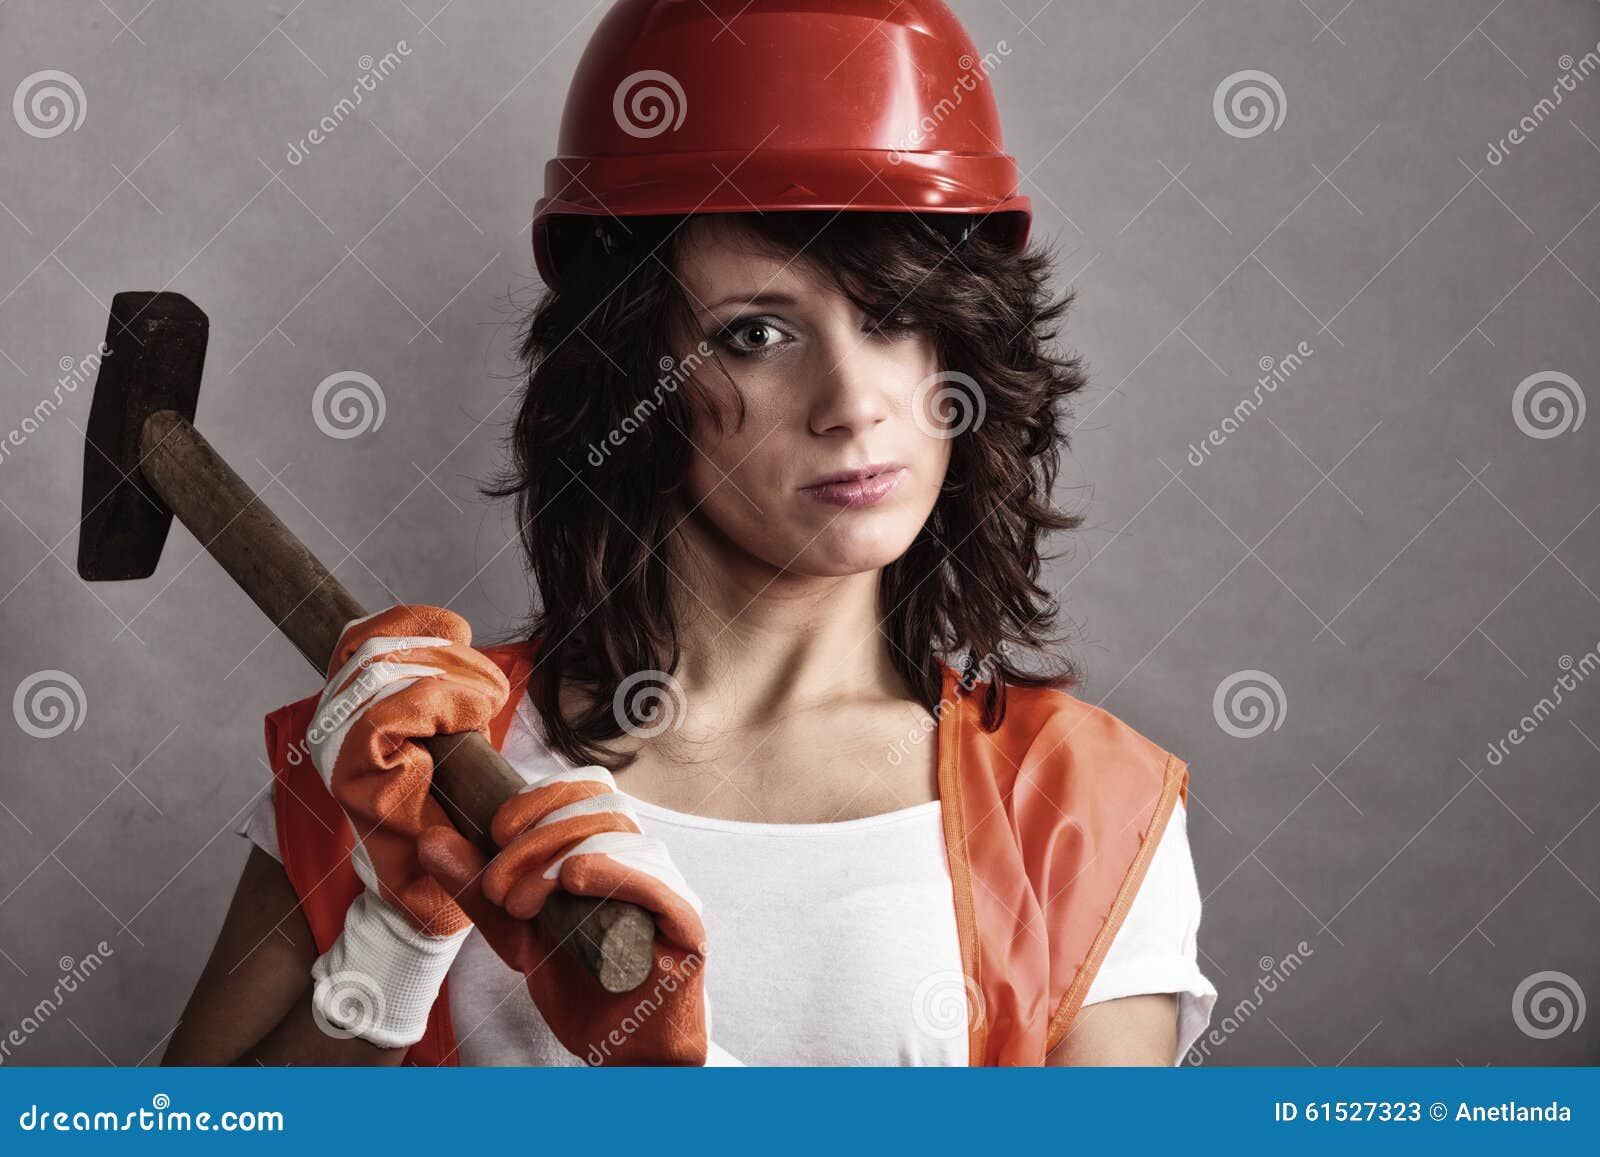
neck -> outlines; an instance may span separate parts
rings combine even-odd
[[[672,557],[674,604],[684,654],[675,676],[687,697],[692,731],[702,733],[748,727],[844,699],[905,698],[910,692],[891,661],[889,645],[879,625],[880,569],[841,576],[807,576],[772,566],[720,539],[691,517],[674,537]]]

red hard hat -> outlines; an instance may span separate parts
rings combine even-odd
[[[1031,200],[1018,194],[1017,164],[1003,149],[1001,125],[987,73],[1004,55],[1005,45],[983,58],[946,4],[932,0],[616,0],[591,37],[567,94],[556,156],[545,167],[545,194],[536,203],[532,234],[539,273],[552,288],[558,276],[551,240],[551,218],[809,209],[856,210],[981,215],[985,234],[1021,248],[1031,226]]]

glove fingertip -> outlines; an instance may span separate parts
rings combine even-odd
[[[424,829],[417,838],[418,859],[425,871],[444,885],[457,892],[472,883],[482,870],[486,861],[476,847],[452,828],[440,825]]]
[[[505,896],[502,905],[507,913],[517,920],[533,920],[543,908],[552,890],[549,885],[535,879],[522,881],[511,887]]]

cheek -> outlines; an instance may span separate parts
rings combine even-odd
[[[953,439],[961,434],[960,416],[951,410],[965,411],[969,404],[969,393],[963,389],[953,392],[930,376],[894,399],[895,419],[903,432],[898,443],[899,456],[913,466],[921,488],[929,494],[928,507],[940,491],[952,454]]]
[[[942,486],[952,455],[952,444],[950,438],[924,436],[919,443],[918,465],[927,462],[927,476],[931,484],[932,493],[936,496]]]

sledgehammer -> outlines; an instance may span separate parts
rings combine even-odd
[[[367,613],[193,427],[208,335],[208,316],[182,294],[125,291],[114,298],[88,423],[78,572],[86,581],[148,578],[155,571],[174,513],[324,678],[343,626]],[[545,934],[574,952],[607,991],[620,994],[638,987],[650,972],[654,926],[650,913],[631,903],[592,900],[557,891],[537,918]],[[435,760],[432,792],[460,831],[492,856],[497,850],[489,833],[494,812],[525,783],[480,734],[436,736],[425,743]]]

